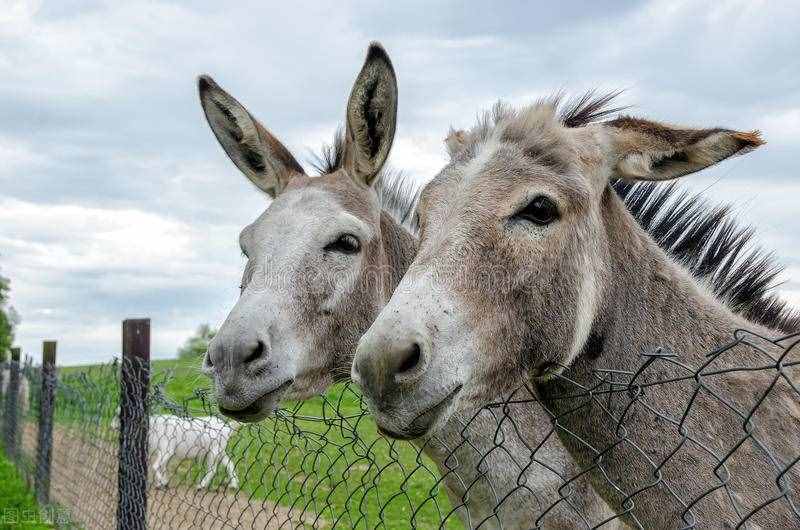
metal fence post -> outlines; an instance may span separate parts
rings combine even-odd
[[[147,495],[148,441],[149,415],[147,400],[149,380],[150,342],[150,319],[130,319],[123,321],[122,336],[122,359],[120,375],[119,460],[118,485],[117,527],[120,530],[146,530]]]
[[[20,378],[20,348],[11,348],[11,361],[9,367],[9,380],[6,393],[5,406],[4,440],[6,453],[9,459],[16,462],[18,436],[17,438],[18,420],[18,405]]]
[[[35,491],[38,502],[42,505],[49,505],[51,459],[52,455],[52,438],[55,388],[56,380],[55,362],[56,358],[56,341],[44,341],[43,346],[41,376],[42,380],[39,407],[39,413],[35,483]]]

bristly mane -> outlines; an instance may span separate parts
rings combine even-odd
[[[598,94],[594,90],[590,90],[579,97],[573,99],[561,106],[563,96],[559,94],[549,100],[559,108],[559,117],[564,127],[573,128],[584,126],[599,121],[604,118],[613,116],[630,107],[624,106],[611,106],[617,97],[622,94],[621,90]]]
[[[800,330],[800,316],[784,301],[777,297],[773,291],[778,277],[785,269],[776,262],[774,255],[753,244],[755,235],[752,227],[741,226],[736,222],[729,206],[712,206],[699,194],[690,194],[674,183],[665,184],[651,183],[627,183],[617,179],[610,186],[622,198],[631,214],[665,252],[688,269],[695,278],[709,286],[713,293],[731,309],[751,321],[779,331],[790,333]]]
[[[385,166],[375,181],[375,189],[377,193],[383,210],[390,214],[396,220],[416,235],[419,227],[416,208],[423,186],[416,180],[407,176],[402,172]],[[322,146],[319,154],[312,154],[311,165],[320,174],[329,174],[341,169],[344,159],[345,138],[343,128],[339,127],[335,132],[333,142]]]
[[[790,333],[800,331],[800,314],[773,293],[776,279],[785,269],[776,262],[774,255],[754,245],[753,228],[740,226],[727,206],[710,207],[701,195],[690,195],[673,184],[643,183],[632,184],[616,181],[609,186],[620,196],[635,219],[667,254],[686,267],[697,280],[708,285],[717,297],[731,309],[751,321],[779,331]],[[544,99],[520,111],[499,102],[478,120],[478,124],[464,136],[466,154],[474,153],[474,146],[490,137],[499,126],[504,139],[522,142],[522,146],[543,163],[559,165],[558,153],[552,154],[548,150],[558,151],[557,140],[546,131],[526,130],[531,124],[530,116],[549,116],[565,127],[573,128],[585,126],[613,116],[626,108],[612,106],[620,92],[598,94],[592,91],[565,103],[563,93]]]

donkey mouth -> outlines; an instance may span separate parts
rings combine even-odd
[[[288,379],[273,389],[268,391],[255,400],[245,408],[235,410],[221,406],[218,407],[221,413],[237,421],[244,422],[257,422],[269,416],[277,407],[286,389],[293,383],[293,379]]]
[[[401,440],[411,440],[419,438],[427,434],[440,416],[454,401],[462,389],[464,385],[458,385],[440,401],[425,408],[422,412],[418,413],[408,426],[401,432],[390,430],[378,425],[378,431],[382,434],[388,437]]]

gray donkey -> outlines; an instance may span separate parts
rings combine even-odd
[[[665,211],[664,233],[651,235],[639,225],[610,185],[613,179],[663,181],[684,176],[762,145],[759,134],[720,129],[686,129],[626,116],[600,122],[611,113],[611,95],[564,109],[555,98],[518,110],[499,105],[469,132],[454,132],[449,139],[451,162],[424,188],[419,201],[420,243],[417,255],[388,304],[359,343],[352,371],[383,430],[404,438],[420,436],[444,424],[455,410],[482,404],[517,385],[520,379],[533,381],[564,445],[590,476],[595,488],[628,523],[647,528],[703,527],[797,528],[800,524],[797,494],[797,461],[800,455],[800,383],[797,338],[766,340],[800,330],[797,319],[782,302],[769,295],[748,311],[736,306],[751,291],[764,291],[752,278],[770,279],[772,263],[765,257],[723,263],[718,275],[693,274],[689,265],[702,272],[718,253],[748,245],[748,233],[732,239],[735,226],[712,211],[708,219],[714,230],[698,226],[698,216]],[[599,369],[612,369],[617,376],[642,376],[641,385],[622,386],[624,391],[594,396]],[[676,259],[659,246],[659,240],[701,249],[691,260]],[[643,356],[660,348],[677,356],[670,362],[654,361],[642,375]],[[530,407],[529,416],[542,415],[539,405]]]
[[[385,50],[373,43],[351,93],[347,109],[346,137],[337,139],[320,164],[321,176],[308,177],[287,149],[240,104],[207,76],[199,80],[200,101],[212,130],[231,159],[254,184],[274,199],[264,213],[241,233],[240,244],[247,259],[240,298],[209,347],[204,366],[215,382],[221,412],[240,421],[257,421],[269,415],[283,398],[302,399],[324,392],[331,383],[348,379],[356,344],[390,296],[416,251],[416,238],[400,223],[414,203],[414,191],[401,180],[378,176],[391,147],[395,128],[397,99],[395,74]],[[415,442],[440,468],[446,490],[467,528],[527,528],[540,516],[545,527],[570,529],[595,525],[614,515],[585,480],[565,484],[563,478],[578,472],[544,415],[517,425],[507,420],[500,425],[492,410],[475,415],[455,416],[430,436]],[[542,444],[535,461],[528,458],[537,444]],[[499,436],[505,440],[501,447],[494,447]]]

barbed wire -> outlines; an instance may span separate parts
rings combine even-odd
[[[474,412],[457,415],[450,428],[413,444],[380,437],[355,385],[347,383],[334,386],[325,395],[287,406],[259,424],[238,424],[218,415],[211,390],[196,386],[185,396],[170,390],[180,374],[172,370],[151,370],[146,406],[119,419],[118,403],[126,362],[60,370],[47,383],[55,386],[49,512],[87,529],[116,527],[120,468],[147,477],[146,499],[131,499],[124,505],[139,508],[149,528],[524,528],[703,527],[728,525],[733,528],[768,527],[764,522],[779,521],[800,528],[797,480],[800,450],[800,334],[772,340],[741,331],[729,343],[709,353],[701,366],[691,366],[680,354],[662,349],[645,353],[627,369],[593,369],[584,377],[567,370],[540,386],[523,385],[509,395]],[[19,376],[30,384],[29,404],[17,401],[19,451],[13,460],[32,485],[37,479],[37,426],[41,408],[42,370],[28,365]],[[119,424],[140,427],[147,438],[147,459],[119,455]],[[755,383],[744,401],[734,387],[746,372]],[[701,409],[716,411],[712,419],[697,415]],[[740,348],[754,351],[745,364]],[[6,400],[2,406],[4,425],[9,420]],[[775,428],[783,441],[776,445]]]

